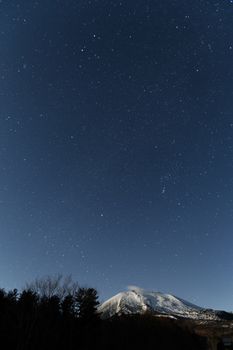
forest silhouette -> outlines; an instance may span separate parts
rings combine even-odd
[[[103,320],[98,312],[98,293],[94,288],[86,287],[81,287],[70,278],[64,278],[60,276],[39,278],[27,285],[20,293],[15,289],[11,291],[0,290],[0,342],[2,349],[32,350],[57,349],[71,350],[108,349],[118,350],[123,349],[157,349],[202,350],[206,349],[205,339],[198,336],[189,329],[170,319],[158,318],[148,313],[144,315],[119,316]]]

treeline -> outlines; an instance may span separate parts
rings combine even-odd
[[[9,350],[42,350],[51,349],[78,350],[101,349],[105,350],[136,349],[158,349],[201,350],[206,348],[204,339],[198,337],[189,330],[182,328],[174,321],[165,319],[159,319],[151,315],[123,317],[117,317],[102,321],[97,309],[99,304],[97,291],[93,288],[80,287],[69,278],[63,279],[59,277],[39,279],[28,285],[20,293],[16,290],[10,291],[0,290],[0,340],[1,348]]]

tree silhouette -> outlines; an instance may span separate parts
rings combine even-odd
[[[36,293],[41,297],[46,297],[51,298],[51,297],[56,295],[57,296],[61,299],[65,298],[68,295],[73,295],[77,292],[79,287],[78,283],[73,281],[71,275],[66,276],[60,275],[62,274],[59,274],[51,276],[50,275],[39,278],[37,278],[33,281],[29,283],[27,283],[25,288],[26,290],[30,290]]]
[[[77,305],[77,314],[80,319],[88,322],[96,320],[98,317],[97,312],[97,308],[99,304],[97,291],[93,288],[79,288],[78,292],[77,292],[75,297]]]

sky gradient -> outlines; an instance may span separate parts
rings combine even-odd
[[[128,285],[136,285],[146,289],[171,293],[202,306],[233,311],[233,5],[231,1],[143,0],[65,0],[12,1],[2,0],[0,6],[0,285],[7,288],[20,287],[36,277],[55,273],[70,274],[81,283],[98,288],[101,301],[124,289]]]

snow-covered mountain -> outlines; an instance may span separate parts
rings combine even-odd
[[[205,309],[190,303],[184,300],[169,294],[165,294],[158,292],[151,292],[135,287],[131,287],[128,291],[119,293],[111,298],[100,305],[99,310],[103,318],[107,318],[111,317],[115,315],[130,314],[142,314],[149,311],[156,314],[190,318],[197,319],[219,319],[217,312],[210,310]]]

